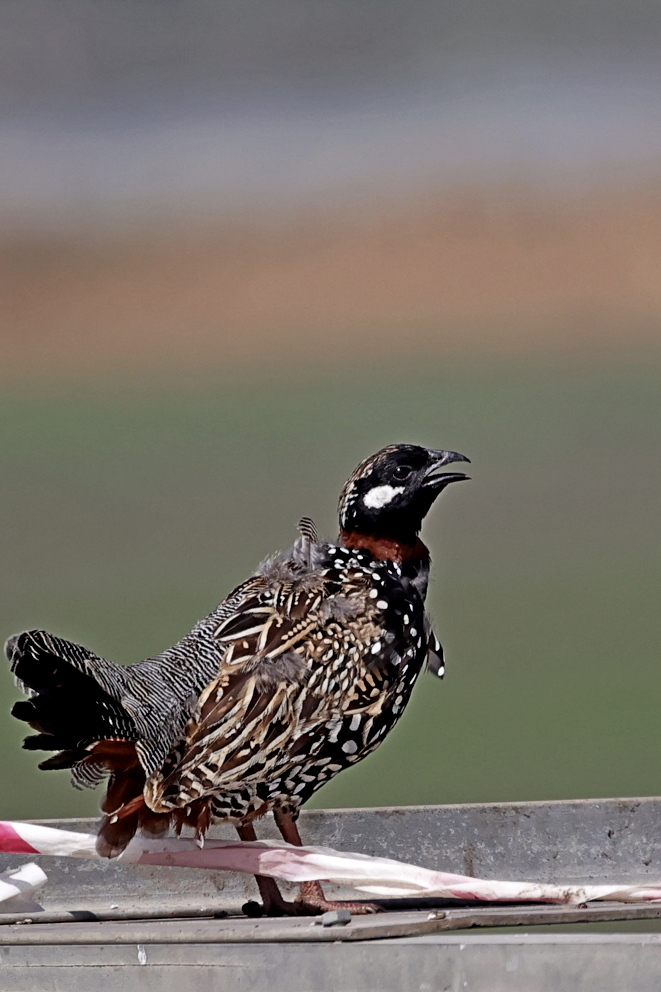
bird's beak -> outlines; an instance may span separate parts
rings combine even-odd
[[[439,471],[450,463],[457,462],[470,463],[470,459],[458,452],[442,450],[430,450],[429,454],[433,459],[433,463],[425,473],[424,486],[439,492],[450,483],[470,479],[466,474],[457,472],[445,473]]]

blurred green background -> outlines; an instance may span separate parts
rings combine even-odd
[[[288,546],[304,513],[332,537],[339,489],[359,460],[393,440],[457,449],[472,458],[472,481],[443,494],[425,526],[435,565],[429,606],[448,656],[447,679],[421,678],[405,716],[378,752],[316,794],[315,805],[443,803],[659,793],[661,527],[661,5],[655,2],[466,0],[192,0],[101,3],[97,0],[9,0],[0,12],[0,635],[41,626],[121,662],[136,662],[174,643],[274,550]],[[22,727],[8,715],[17,693],[6,667],[0,676],[2,817],[27,818],[96,813],[98,795],[71,790],[66,773],[37,773],[38,756],[21,750]]]

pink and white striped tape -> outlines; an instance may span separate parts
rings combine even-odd
[[[539,883],[484,880],[427,869],[393,860],[317,847],[294,847],[283,842],[245,842],[208,839],[202,847],[195,839],[171,837],[159,839],[135,837],[121,856],[122,862],[235,871],[262,875],[293,882],[319,880],[350,887],[367,894],[380,897],[427,896],[495,901],[526,901],[577,904],[603,899],[628,902],[661,901],[661,884],[650,886],[594,885],[579,886]],[[95,835],[12,821],[0,821],[0,851],[21,854],[74,857],[97,859]]]

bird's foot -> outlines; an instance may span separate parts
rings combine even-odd
[[[242,910],[246,916],[253,918],[295,916],[300,915],[297,908],[297,904],[286,900],[274,901],[269,901],[262,903],[252,900],[242,905]]]
[[[244,913],[250,917],[317,916],[329,911],[338,910],[347,910],[353,915],[362,915],[380,913],[384,908],[374,903],[330,900],[326,898],[320,882],[305,882],[301,884],[298,898],[292,902],[284,899],[274,880],[261,877],[258,882],[263,902],[250,901],[242,907]]]
[[[312,916],[321,915],[326,912],[336,910],[347,910],[354,915],[362,915],[382,912],[384,908],[377,904],[362,902],[334,901],[326,899],[322,886],[317,880],[300,883],[299,890],[299,895],[294,904],[297,912],[293,915],[306,916]],[[273,811],[276,823],[284,840],[288,843],[298,847],[302,846],[302,841],[293,815],[276,807]]]
[[[321,883],[314,881],[301,883],[298,897],[294,904],[298,909],[297,915],[306,916],[320,915],[326,912],[336,910],[347,910],[353,915],[363,915],[380,913],[384,908],[374,903],[330,900],[326,898]]]
[[[242,910],[248,917],[259,917],[264,916],[273,917],[294,916],[301,915],[298,910],[297,903],[285,900],[274,880],[265,876],[255,876],[262,900],[261,904],[255,901],[251,901],[243,905]]]

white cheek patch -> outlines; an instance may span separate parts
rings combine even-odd
[[[371,509],[381,509],[387,505],[398,495],[404,492],[405,487],[397,487],[389,485],[381,485],[373,488],[367,492],[363,498],[364,505]]]

